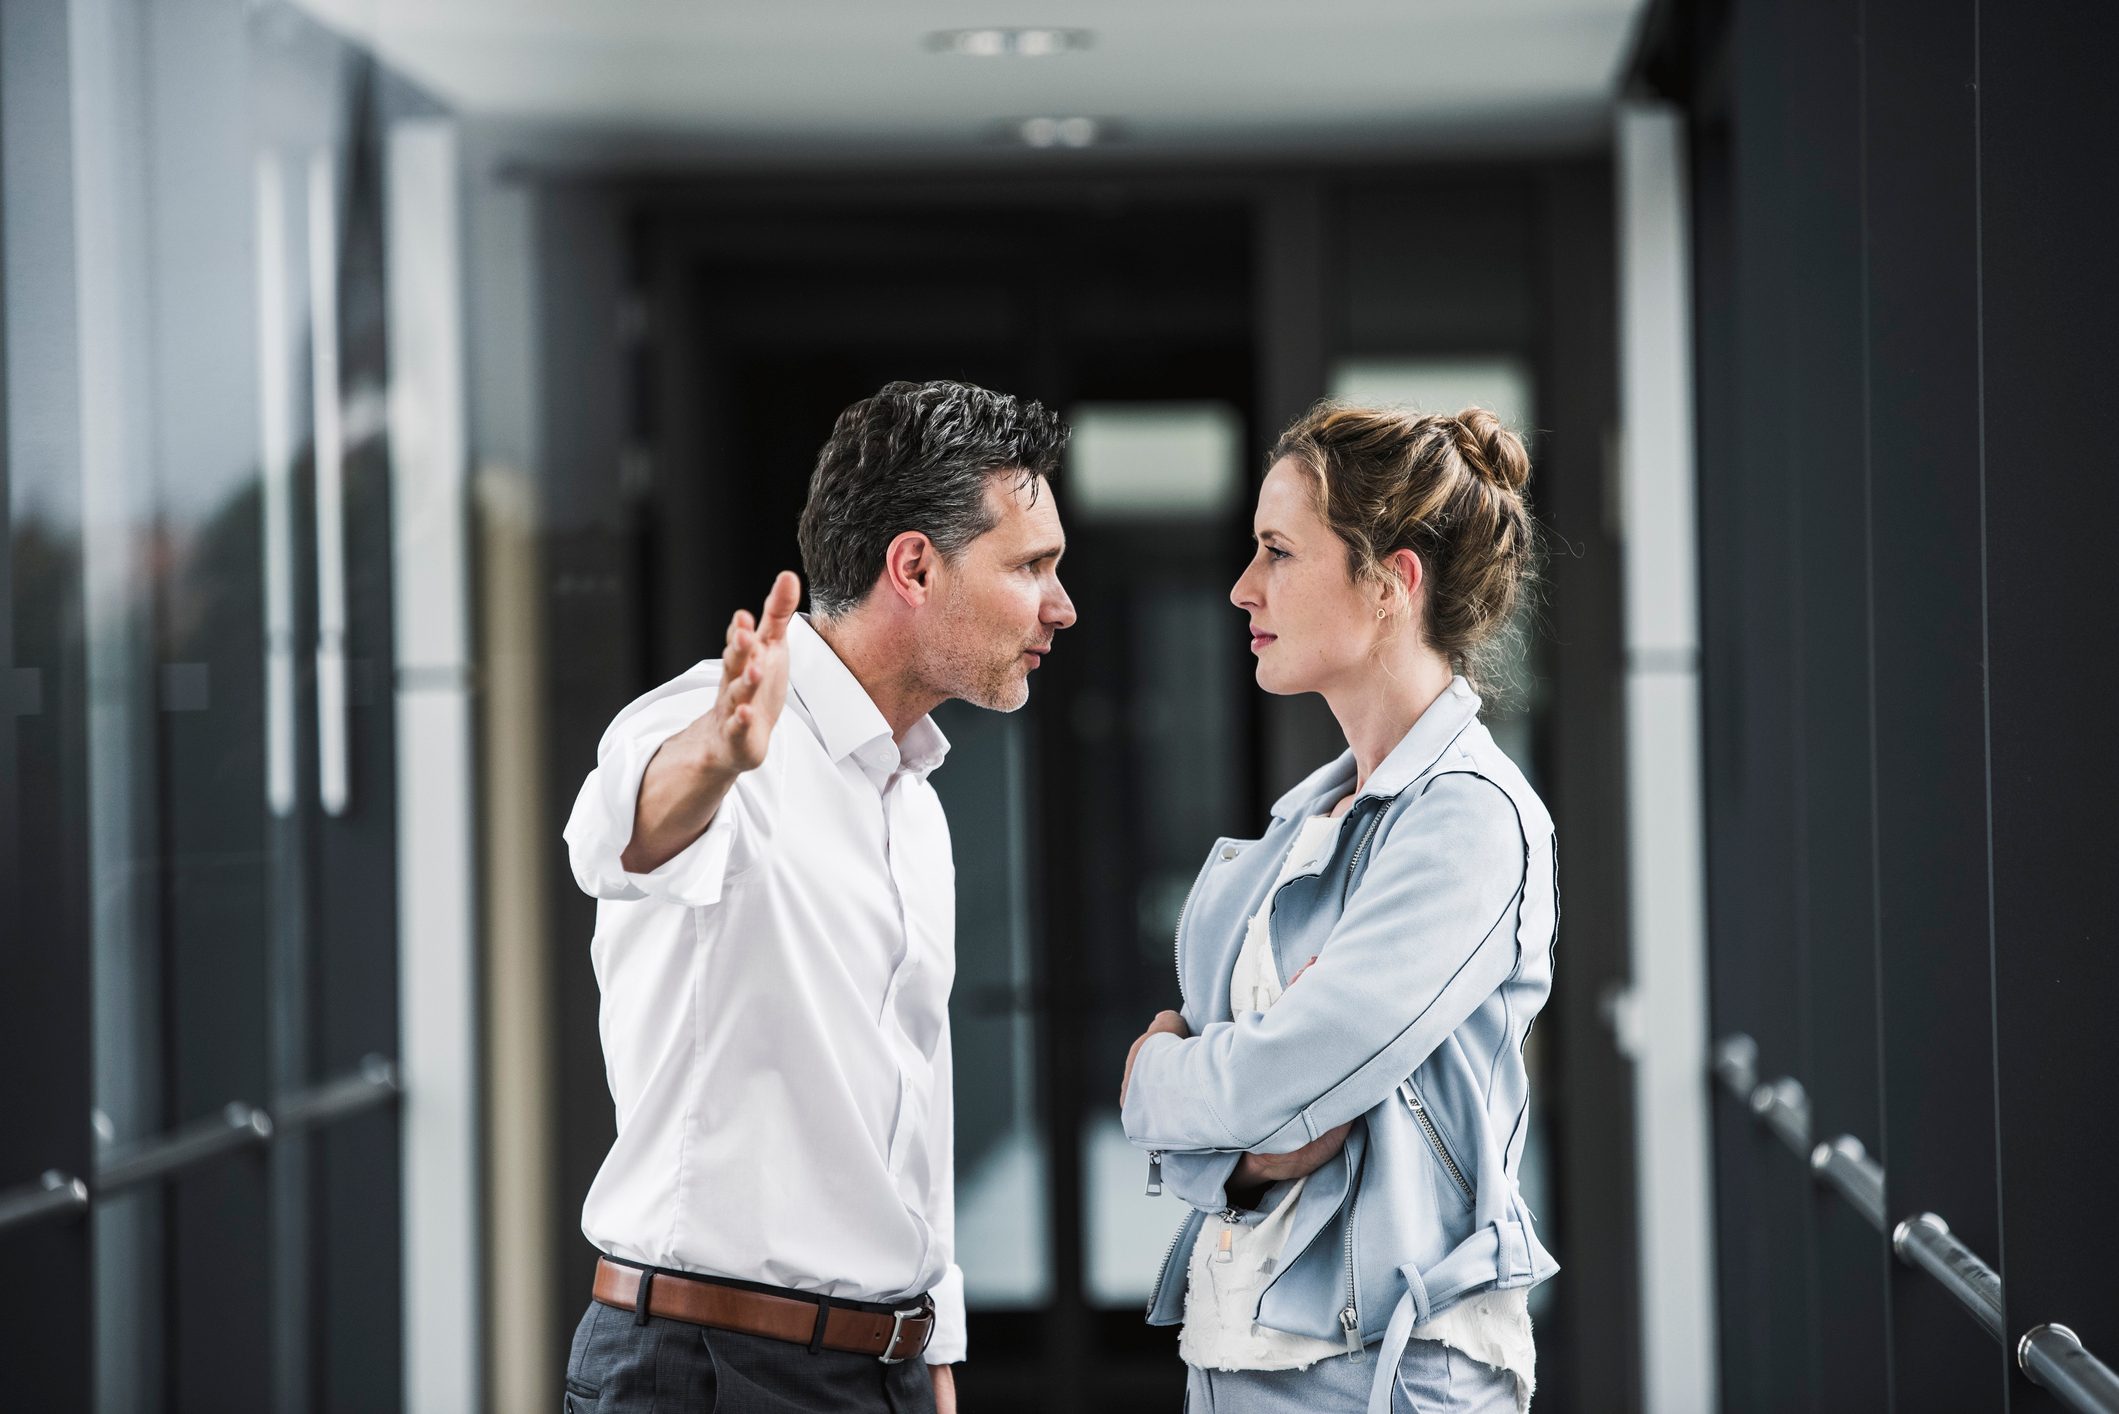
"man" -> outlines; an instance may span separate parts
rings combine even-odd
[[[577,881],[600,901],[592,952],[602,996],[600,1026],[619,1134],[585,1201],[583,1231],[604,1256],[569,1358],[568,1399],[599,1414],[655,1408],[732,1411],[955,1410],[952,1364],[966,1354],[961,1272],[953,1262],[952,1102],[947,998],[954,970],[953,864],[942,808],[927,779],[948,748],[927,713],[951,697],[1008,712],[1028,699],[1028,676],[1075,613],[1056,575],[1065,542],[1049,487],[1067,432],[1041,405],[954,382],[894,383],[842,412],[815,468],[799,532],[813,615],[795,616],[800,582],[781,573],[758,616],[735,614],[722,660],[705,662],[628,706],[608,729],[565,832]]]

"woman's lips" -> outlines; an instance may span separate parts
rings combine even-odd
[[[1251,633],[1251,648],[1255,653],[1265,646],[1275,641],[1277,636],[1269,633],[1265,633],[1254,629]]]

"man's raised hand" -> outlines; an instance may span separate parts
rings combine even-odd
[[[705,728],[700,745],[709,763],[735,773],[755,769],[765,758],[772,731],[784,706],[788,683],[787,630],[800,601],[800,581],[793,572],[783,571],[776,577],[757,619],[744,609],[734,615],[728,628],[719,693],[713,708],[697,726]]]
[[[633,832],[620,858],[624,869],[637,875],[652,872],[681,852],[708,828],[737,777],[763,763],[788,688],[787,629],[799,603],[800,581],[792,572],[782,572],[775,580],[759,618],[738,610],[728,628],[721,681],[713,707],[659,747],[643,774],[635,806]]]

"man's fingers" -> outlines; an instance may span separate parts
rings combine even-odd
[[[755,625],[755,620],[748,610],[740,609],[732,617],[724,641],[733,645],[739,633],[751,630]]]
[[[762,675],[755,664],[728,681],[723,700],[732,707],[748,703],[756,696]]]
[[[756,655],[758,645],[755,633],[747,628],[732,629],[731,638],[723,656],[723,681],[729,682],[742,674]]]
[[[767,642],[774,642],[783,637],[791,620],[799,605],[801,588],[799,577],[790,571],[782,571],[776,578],[766,599],[761,618],[760,637]]]

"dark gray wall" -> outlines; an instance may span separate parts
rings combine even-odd
[[[2098,927],[2094,862],[2119,842],[2109,813],[2111,660],[2094,631],[2106,589],[2096,546],[2119,501],[2101,468],[2099,391],[2117,371],[2108,187],[2078,174],[2111,167],[2119,110],[2096,60],[2119,34],[2109,10],[1876,0],[1664,5],[1642,73],[1688,104],[1693,116],[1713,1014],[1716,1032],[1756,1038],[1761,1079],[1792,1074],[1807,1088],[1814,1139],[1852,1133],[1885,1165],[1886,1231],[1868,1224],[1732,1098],[1717,1103],[1716,1153],[1724,1405],[1732,1410],[2056,1408],[2013,1367],[2014,1339],[2036,1322],[2062,1321],[2110,1358],[2119,1341],[2119,1289],[2097,1276],[2119,1251],[2119,1219],[2092,1198],[2114,1154],[2107,1112],[2119,1056],[2100,1036],[2119,971]],[[2002,1276],[2009,1347],[1993,1342],[1931,1278],[1892,1259],[1889,1228],[1931,1210]]]

